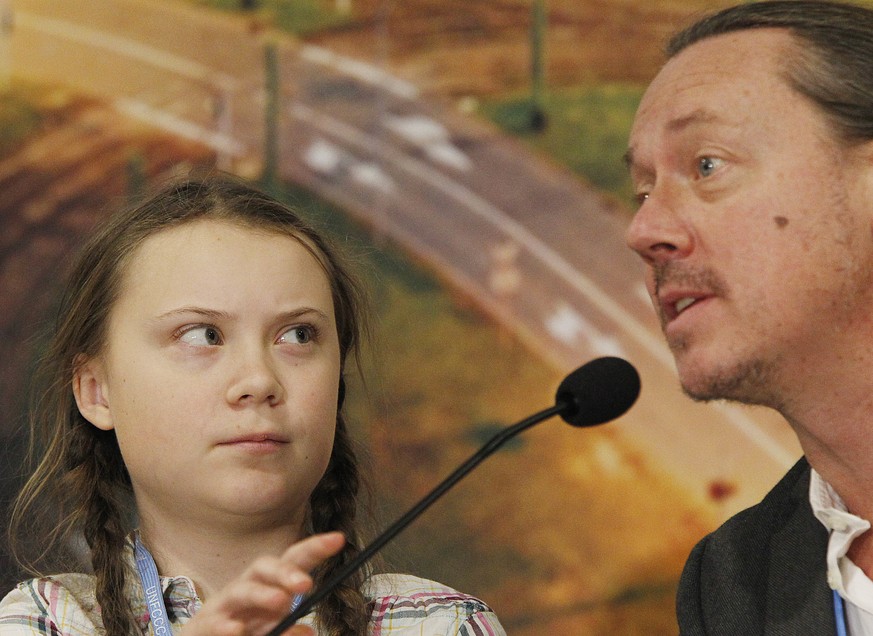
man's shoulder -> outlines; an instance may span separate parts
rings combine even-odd
[[[800,459],[760,503],[736,515],[698,543],[689,557],[682,574],[677,597],[677,613],[682,634],[713,634],[762,633],[764,625],[779,625],[782,633],[832,633],[831,595],[826,583],[827,532],[813,515],[808,496],[810,469],[805,459]]]
[[[742,540],[745,551],[755,545],[764,548],[774,534],[779,535],[797,524],[798,531],[807,528],[814,519],[809,501],[810,467],[805,458],[801,458],[783,477],[759,503],[734,515],[708,537],[707,540],[719,544]]]

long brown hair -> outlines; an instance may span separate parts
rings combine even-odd
[[[124,558],[128,536],[136,523],[131,483],[113,431],[102,431],[85,420],[76,407],[71,384],[78,361],[97,356],[105,345],[108,316],[121,291],[121,282],[136,247],[160,231],[204,218],[229,221],[260,230],[291,236],[307,248],[324,268],[331,286],[343,370],[350,355],[357,357],[362,339],[368,333],[363,288],[328,241],[284,204],[248,185],[231,178],[216,176],[204,179],[188,180],[168,186],[142,203],[111,218],[84,246],[73,266],[60,303],[56,321],[37,370],[37,386],[31,410],[31,451],[35,469],[16,500],[10,522],[10,545],[20,564],[36,576],[46,571],[45,565],[67,569],[88,569],[88,559],[96,580],[96,594],[107,635],[122,636],[140,632],[124,592],[130,573]],[[316,585],[357,555],[360,540],[356,518],[360,477],[355,454],[340,407],[337,416],[335,440],[327,470],[310,497],[310,529],[314,532],[341,530],[348,539],[345,550],[322,566],[315,575]],[[364,576],[358,573],[315,609],[320,634],[335,636],[366,634],[369,610],[361,591]],[[26,544],[25,537],[36,537],[41,549],[35,553]],[[88,549],[80,549],[83,536]]]

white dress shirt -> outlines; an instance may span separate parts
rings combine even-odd
[[[850,513],[839,495],[813,468],[811,473],[809,498],[814,514],[830,533],[827,552],[827,573],[828,583],[832,589],[837,591],[844,601],[848,628],[850,636],[873,636],[873,581],[858,567],[851,560],[847,554],[852,541],[871,527],[870,522]]]

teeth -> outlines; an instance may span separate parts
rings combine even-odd
[[[683,298],[676,303],[675,307],[677,314],[681,313],[697,300],[694,298]]]

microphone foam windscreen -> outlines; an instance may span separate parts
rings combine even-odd
[[[563,380],[556,393],[556,404],[566,403],[567,407],[560,415],[570,425],[582,427],[605,423],[622,415],[635,403],[640,391],[640,377],[633,365],[623,359],[615,357],[603,357],[591,361],[571,373]]]

